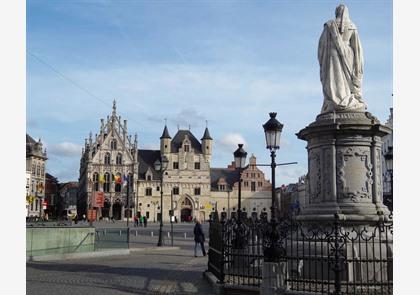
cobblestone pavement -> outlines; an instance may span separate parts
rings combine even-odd
[[[104,295],[113,294],[117,295],[132,294],[213,294],[210,284],[204,279],[202,273],[207,267],[207,257],[193,257],[193,244],[189,241],[182,245],[181,250],[158,251],[154,250],[143,252],[133,251],[130,255],[83,259],[84,260],[69,260],[50,262],[37,262],[27,263],[26,274],[26,289],[28,295],[49,294],[63,295],[68,294],[87,294],[92,295],[99,294]]]

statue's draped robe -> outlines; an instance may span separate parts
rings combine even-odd
[[[366,105],[362,99],[361,84],[363,73],[363,57],[361,45],[356,27],[352,22],[348,23],[344,32],[340,34],[339,29],[335,20],[330,20],[324,25],[324,29],[319,41],[318,52],[318,58],[320,65],[320,76],[323,88],[324,100],[321,113],[344,110],[365,111]]]

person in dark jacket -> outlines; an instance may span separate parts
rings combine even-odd
[[[194,256],[197,257],[197,247],[200,243],[203,256],[206,256],[205,247],[204,248],[205,237],[204,233],[200,220],[196,220],[196,223],[194,229],[194,239],[195,243],[194,252]]]

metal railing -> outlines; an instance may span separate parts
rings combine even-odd
[[[380,215],[377,223],[369,225],[347,225],[337,214],[334,221],[330,223],[315,224],[301,223],[290,217],[284,218],[278,221],[275,228],[277,239],[276,246],[279,250],[279,260],[286,263],[286,276],[285,283],[287,291],[291,293],[298,291],[308,292],[316,294],[392,294],[393,285],[392,264],[393,259],[392,240],[393,229],[392,216],[386,217]],[[208,270],[214,274],[220,283],[233,285],[260,286],[262,278],[262,264],[264,260],[264,251],[270,234],[268,221],[264,219],[245,219],[239,225],[235,219],[223,220],[217,218],[210,223],[210,233]]]

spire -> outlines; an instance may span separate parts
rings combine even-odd
[[[171,138],[168,131],[166,124],[165,125],[161,138],[160,136],[160,139],[167,138],[171,139]]]
[[[112,115],[115,116],[116,116],[116,101],[114,98],[113,103],[113,108],[112,106],[113,111],[112,109]]]
[[[212,139],[209,132],[208,128],[206,127],[203,137],[202,136],[201,140],[206,139],[212,140]]]

